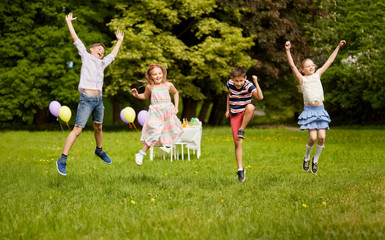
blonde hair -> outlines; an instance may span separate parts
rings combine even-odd
[[[146,79],[144,80],[138,80],[141,82],[152,85],[155,84],[153,80],[151,78],[151,71],[155,69],[155,68],[159,68],[161,69],[163,73],[163,77],[162,82],[164,83],[170,80],[167,79],[167,71],[165,67],[159,64],[154,64],[156,65],[150,65],[150,68],[146,71],[145,75]]]
[[[312,61],[315,68],[318,66],[315,64],[314,65],[314,61],[312,59],[308,58],[304,59],[301,63],[301,65],[300,72],[303,73],[303,69],[305,62],[309,60]]]

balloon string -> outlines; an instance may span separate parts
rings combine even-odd
[[[76,146],[75,144],[75,149],[77,153],[79,159],[80,161],[80,156]],[[68,127],[71,132],[71,129],[67,121],[66,124]]]
[[[131,123],[129,123],[129,127],[132,128],[133,128]]]
[[[134,123],[132,123],[136,131],[137,131],[137,129]]]
[[[63,128],[60,122],[58,121],[59,124],[62,131],[63,132],[64,132]]]

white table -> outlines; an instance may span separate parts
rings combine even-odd
[[[183,145],[185,145],[188,151],[188,155],[190,149],[196,151],[198,160],[201,154],[201,144],[202,128],[201,126],[197,127],[191,127],[185,128],[183,129],[183,133],[179,139],[176,144],[178,144],[182,145],[182,158],[183,156]]]
[[[196,155],[198,159],[201,155],[201,144],[202,130],[202,126],[192,127],[183,128],[183,132],[181,136],[175,144],[170,150],[171,160],[172,162],[173,158],[173,154],[175,159],[179,159],[179,150],[177,147],[179,144],[181,147],[182,161],[184,158],[184,145],[187,149],[188,153],[188,160],[190,160],[190,149],[194,151],[194,154],[196,150]],[[153,160],[154,154],[154,147],[150,147],[150,160]],[[165,152],[163,152],[163,158],[165,158]]]

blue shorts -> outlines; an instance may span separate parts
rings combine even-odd
[[[92,119],[94,123],[98,124],[102,124],[104,115],[104,107],[102,98],[102,94],[96,95],[90,95],[83,92],[80,97],[80,99],[78,105],[75,126],[82,128],[84,128],[91,114],[92,114]]]

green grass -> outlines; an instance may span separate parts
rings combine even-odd
[[[385,130],[377,129],[333,129],[327,132],[325,148],[319,161],[319,172],[315,175],[303,172],[301,166],[308,134],[304,132],[282,128],[259,129],[255,128],[247,129],[243,146],[244,166],[247,170],[246,181],[239,184],[236,174],[236,165],[230,127],[217,128],[204,128],[202,140],[202,155],[200,159],[192,157],[191,161],[171,161],[158,158],[151,162],[147,156],[142,166],[138,167],[134,162],[134,154],[142,147],[139,141],[140,133],[130,130],[118,132],[104,132],[104,147],[113,161],[112,165],[107,165],[93,155],[95,145],[92,132],[88,130],[81,134],[70,153],[67,169],[68,175],[63,177],[56,172],[55,160],[60,156],[68,131],[47,132],[1,131],[0,146],[0,239],[385,239],[385,172],[384,168],[385,144]]]

